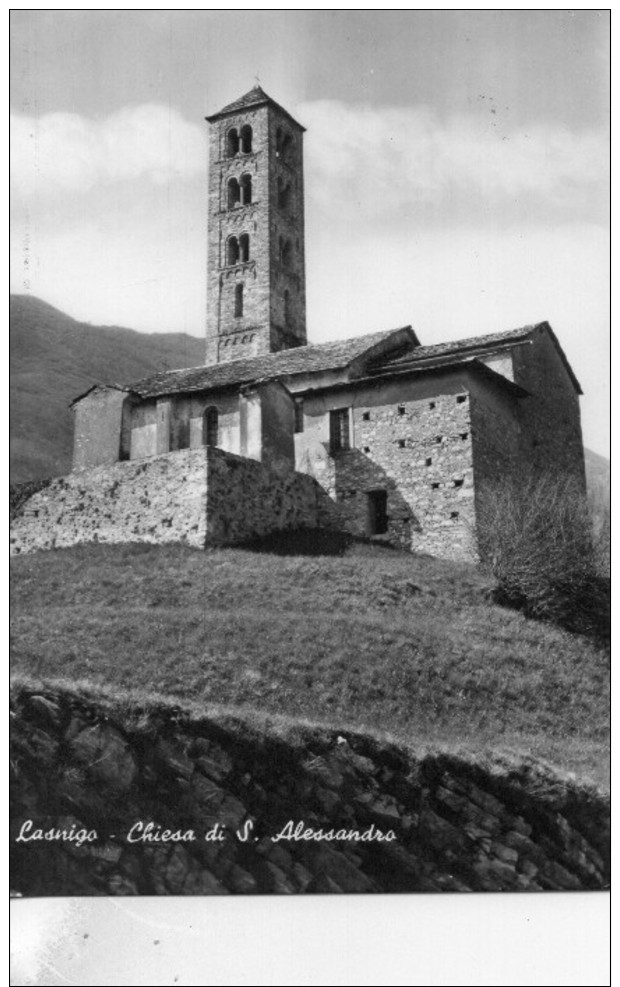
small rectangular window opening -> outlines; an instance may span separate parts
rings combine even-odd
[[[466,395],[459,395],[458,397],[457,395],[456,402],[459,403],[464,403],[466,400]]]
[[[458,479],[453,481],[453,484],[455,488],[459,488],[463,486],[464,480],[462,479]]]
[[[363,452],[366,453],[370,453],[370,447],[366,446],[363,447]]]
[[[468,439],[469,433],[467,432],[463,432],[465,433],[460,433],[460,436],[461,440],[465,441]]]
[[[440,488],[440,483],[438,482],[433,482],[431,485],[432,489],[434,489],[435,490]]]
[[[364,412],[362,416],[362,419],[365,421],[369,421],[370,419],[370,412]]]
[[[426,457],[425,464],[427,467],[432,465],[432,458],[427,458]]]
[[[330,449],[332,453],[338,451],[350,449],[349,418],[349,408],[343,408],[334,410],[330,412]]]
[[[368,493],[368,510],[369,534],[374,535],[387,533],[388,529],[387,500],[387,490],[376,490]]]
[[[294,429],[295,433],[302,433],[304,430],[304,421],[303,400],[296,400],[294,407],[295,420],[294,421]]]
[[[430,402],[429,404],[429,408],[433,411],[436,407],[436,403],[434,402]]]
[[[452,511],[450,514],[450,518],[453,520],[455,520],[459,518],[459,512],[457,511]]]
[[[399,439],[398,441],[398,445],[400,449],[406,448],[406,440],[404,439]]]
[[[436,444],[441,444],[442,440],[442,436],[436,436],[435,440]]]
[[[398,414],[400,415],[404,415],[406,410],[404,406],[405,405],[399,405],[398,408]]]

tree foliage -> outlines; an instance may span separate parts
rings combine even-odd
[[[555,621],[576,631],[604,633],[608,622],[605,581],[597,571],[597,550],[584,488],[575,478],[550,472],[511,474],[486,487],[479,495],[477,506],[478,545],[482,562],[489,567],[497,582],[497,600],[520,608],[530,616]]]

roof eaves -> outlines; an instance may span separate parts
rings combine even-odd
[[[228,116],[237,115],[247,110],[254,109],[266,105],[271,105],[278,109],[285,116],[301,131],[305,132],[306,128],[302,125],[283,107],[272,98],[265,93],[260,87],[256,87],[258,91],[255,99],[252,99],[244,103],[245,97],[241,97],[237,100],[232,102],[216,113],[206,116],[205,120],[210,123]],[[253,91],[252,89],[246,96],[250,96]]]
[[[379,381],[408,376],[439,375],[446,372],[461,369],[467,369],[487,378],[500,386],[505,388],[515,396],[520,398],[528,396],[530,392],[515,383],[503,375],[493,370],[477,359],[469,357],[464,359],[449,362],[439,361],[431,366],[423,366],[411,364],[404,367],[398,366],[387,368],[383,372],[353,379],[344,386],[355,387],[372,384],[377,384]],[[342,381],[322,387],[305,389],[302,394],[322,393],[328,391],[341,389],[343,385]]]
[[[98,382],[90,386],[87,390],[76,397],[69,403],[68,407],[71,408],[85,398],[95,389],[113,389],[133,394],[138,397],[141,395],[132,386],[120,384],[113,382],[102,383]]]
[[[534,327],[536,329],[543,329],[547,331],[555,347],[576,390],[577,394],[583,395],[583,391],[579,382],[558,339],[549,322],[545,320]]]

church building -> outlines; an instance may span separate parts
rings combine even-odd
[[[241,543],[274,531],[303,527],[327,527],[408,549],[456,559],[476,558],[477,501],[486,486],[515,471],[550,469],[573,476],[586,490],[579,406],[580,386],[548,322],[447,343],[422,345],[411,325],[354,337],[354,326],[339,328],[342,340],[316,345],[307,342],[305,308],[303,127],[258,86],[209,118],[209,167],[206,353],[204,366],[159,373],[133,383],[98,385],[74,400],[75,432],[73,472],[38,495],[37,532],[31,527],[13,540],[15,551],[86,541],[183,541],[200,546]]]

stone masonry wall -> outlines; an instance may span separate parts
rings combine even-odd
[[[209,448],[207,452],[208,460],[207,544],[236,544],[262,537],[273,532],[307,528],[321,528],[338,527],[331,501],[314,478],[286,469],[278,470],[253,460]]]
[[[251,112],[242,113],[213,122],[209,127],[208,241],[207,276],[207,337],[206,364],[215,363],[269,352],[269,314],[270,276],[268,260],[269,229],[267,204],[269,196],[267,143],[268,131],[268,114],[266,106]],[[239,131],[244,124],[251,125],[253,132],[252,151],[227,157],[226,134],[234,127]],[[228,181],[232,178],[240,180],[243,175],[250,175],[252,183],[252,200],[250,204],[228,208]],[[239,238],[243,233],[250,237],[250,253],[248,262],[227,265],[226,244],[230,235]],[[243,316],[234,317],[235,286],[243,285]]]
[[[410,549],[453,559],[467,559],[474,556],[473,530],[474,526],[473,471],[469,393],[471,376],[465,372],[426,379],[381,382],[371,386],[335,390],[327,397],[308,397],[304,403],[304,433],[296,436],[297,469],[312,473],[337,503],[343,526],[356,535],[369,535],[368,492],[381,489],[387,490],[388,535],[377,537]],[[350,450],[331,454],[329,448],[329,411],[341,407],[350,407]]]
[[[522,432],[523,454],[535,470],[552,470],[573,476],[585,494],[585,468],[578,393],[546,329],[539,327],[533,331],[532,344],[514,347],[514,380],[532,394],[519,402],[519,418]]]
[[[97,387],[74,405],[74,438],[73,469],[83,469],[105,464],[112,464],[123,458],[129,458],[129,445],[128,422],[130,415],[131,402],[126,392],[114,387]]]
[[[206,509],[207,475],[205,449],[181,451],[139,462],[125,462],[76,472],[56,480],[27,501],[11,527],[10,541],[12,554],[41,549],[60,548],[86,542],[118,543],[127,542],[144,542],[161,543],[181,541],[201,548],[204,544],[206,531]]]
[[[208,301],[206,363],[223,362],[279,350],[306,343],[305,310],[302,132],[292,125],[287,115],[270,105],[247,110],[211,123],[209,133],[209,210],[207,296]],[[238,133],[244,125],[252,126],[252,152],[240,151],[230,158],[227,153],[227,133],[234,128]],[[231,179],[239,181],[248,175],[252,183],[251,203],[230,205],[228,199],[228,184]],[[229,237],[249,236],[249,258],[232,264],[228,262],[226,247]],[[243,313],[235,316],[235,291],[239,285],[243,290]]]
[[[174,895],[480,891],[557,891],[607,888],[609,881],[609,800],[595,789],[568,781],[533,760],[485,768],[474,761],[439,753],[418,756],[398,746],[346,731],[306,727],[294,744],[238,720],[223,726],[206,717],[192,719],[177,707],[147,708],[124,700],[121,710],[107,701],[48,687],[28,687],[13,690],[11,737],[11,890],[22,895]],[[36,831],[95,834],[79,846],[68,840],[26,840]],[[290,833],[297,827],[337,838],[275,839],[291,822]],[[394,838],[363,840],[341,835],[377,833]],[[140,839],[149,823],[151,838]],[[152,839],[168,830],[168,839]]]
[[[293,126],[287,117],[271,107],[269,113],[269,205],[271,290],[270,306],[271,346],[273,352],[293,346],[307,343],[306,324],[304,220],[303,149],[303,132]],[[280,248],[281,242],[285,249],[283,254]]]
[[[511,396],[504,391],[488,385],[481,386],[474,383],[470,395],[470,407],[472,430],[473,460],[475,479],[475,496],[477,505],[486,490],[501,482],[508,473],[520,468],[526,470],[528,463],[523,454],[522,432],[518,416],[518,407],[521,400]]]
[[[127,462],[76,472],[53,481],[22,504],[11,527],[10,542],[12,554],[62,547],[88,542],[116,543],[129,542],[182,542],[201,548],[208,544],[233,544],[255,539],[273,532],[298,528],[336,527],[332,502],[312,477],[293,472],[288,466],[282,470],[214,448],[203,447],[195,450],[182,450],[135,463]]]

